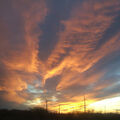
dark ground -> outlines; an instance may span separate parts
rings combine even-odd
[[[110,114],[94,113],[75,113],[77,114],[73,113],[65,114],[52,113],[47,111],[43,109],[33,109],[29,110],[0,110],[0,120],[120,120],[120,114],[116,114],[108,113]]]

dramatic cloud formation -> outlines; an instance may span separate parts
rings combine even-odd
[[[38,26],[44,19],[47,13],[46,3],[42,0],[33,2],[32,0],[28,1],[17,1],[11,0],[13,1],[6,1],[2,2],[1,7],[1,30],[0,51],[0,60],[1,64],[0,73],[0,78],[1,82],[0,87],[1,92],[5,92],[5,94],[3,94],[3,98],[8,101],[16,102],[18,103],[25,102],[26,97],[25,93],[21,96],[16,92],[20,92],[26,89],[27,89],[27,84],[36,78],[35,74],[38,72],[37,64],[38,64],[37,58],[38,50],[38,38],[41,34],[41,31],[40,31]],[[8,6],[8,8],[6,7],[4,6]]]
[[[1,1],[0,10],[0,79],[0,97],[1,103],[8,104],[7,108],[15,107],[20,104],[22,104],[24,108],[27,105],[39,105],[44,106],[45,99],[49,99],[49,105],[53,107],[50,108],[58,109],[58,104],[62,104],[66,109],[70,106],[82,104],[83,95],[87,95],[88,103],[95,101],[115,96],[119,96],[119,89],[120,81],[119,83],[120,71],[119,67],[120,63],[120,25],[119,21],[120,17],[120,0],[91,0],[93,1],[85,0],[62,0],[58,2],[51,0],[52,1],[46,0],[17,0],[19,1],[11,0]]]

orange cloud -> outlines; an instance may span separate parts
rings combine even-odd
[[[40,28],[39,29],[39,24],[43,22],[47,12],[46,4],[44,0],[37,1],[27,0],[26,1],[23,0],[19,1],[11,1],[11,3],[13,8],[12,9],[16,10],[19,15],[22,22],[21,24],[23,36],[19,36],[22,34],[14,34],[15,38],[14,36],[12,39],[14,38],[16,43],[14,47],[14,43],[9,43],[10,39],[3,34],[2,41],[2,51],[4,52],[0,52],[0,56],[1,55],[4,57],[0,57],[0,61],[4,66],[6,70],[7,68],[7,72],[4,76],[3,74],[3,79],[1,84],[0,87],[0,91],[4,91],[6,92],[3,96],[4,99],[8,101],[11,101],[19,103],[25,102],[26,98],[19,96],[17,92],[21,92],[27,89],[27,82],[32,80],[36,77],[35,76],[31,74],[40,72],[38,70],[38,48],[39,48],[38,44],[40,35],[42,34]],[[6,24],[2,24],[4,29],[6,29],[6,33],[9,35],[10,33],[11,35],[12,27],[10,32],[9,29],[11,29],[7,26],[7,22]],[[20,41],[19,38],[22,38]],[[22,73],[19,72],[23,71],[22,72]],[[23,41],[22,43],[20,42]]]
[[[48,9],[46,5],[45,0],[41,0],[35,1],[29,0],[23,1],[25,0],[17,1],[17,2],[13,0],[12,7],[16,10],[20,17],[22,22],[21,27],[22,25],[22,34],[14,34],[15,38],[13,37],[15,40],[11,41],[8,36],[11,36],[11,32],[9,27],[4,20],[0,21],[2,30],[4,34],[1,34],[1,38],[0,57],[0,61],[3,65],[7,71],[5,75],[3,76],[2,81],[0,87],[0,91],[4,91],[7,93],[3,96],[5,100],[21,103],[26,101],[27,94],[21,96],[16,93],[18,92],[22,92],[28,88],[27,83],[33,84],[32,83],[36,78],[35,74],[39,75],[41,81],[41,78],[44,86],[45,86],[48,79],[52,79],[56,76],[60,75],[60,79],[56,86],[56,91],[63,91],[68,89],[72,86],[78,85],[82,87],[83,86],[89,86],[98,81],[104,75],[106,71],[97,71],[93,75],[91,68],[96,64],[104,57],[110,54],[115,51],[120,50],[120,34],[118,33],[114,34],[111,38],[104,37],[107,31],[115,21],[115,17],[116,18],[120,9],[120,3],[118,0],[112,1],[114,0],[104,1],[106,0],[96,1],[84,1],[80,3],[75,4],[70,12],[70,16],[64,20],[61,20],[60,22],[64,29],[57,33],[58,41],[55,45],[53,50],[46,61],[39,60],[39,40],[42,35],[42,31],[39,25],[43,23],[48,11]],[[77,96],[70,99],[76,102],[82,96]],[[100,90],[106,86],[95,86],[94,90]],[[87,93],[93,97],[97,93],[91,93],[93,94]],[[70,97],[69,93],[67,96],[63,95],[66,99]],[[73,104],[68,102],[68,105]],[[105,42],[103,44],[103,38]],[[39,99],[35,101],[39,102]],[[47,91],[46,89],[42,91]],[[17,42],[14,44],[12,43]],[[91,73],[90,75],[89,70]],[[101,45],[98,44],[101,43]]]
[[[44,75],[43,76],[43,82],[45,85],[45,81],[49,78],[62,74],[62,78],[60,82],[57,87],[57,89],[62,89],[77,83],[82,84],[87,84],[91,82],[89,81],[93,82],[100,78],[103,73],[101,73],[98,75],[90,76],[91,79],[89,80],[83,77],[82,79],[85,79],[84,82],[80,79],[82,78],[76,79],[76,77],[73,81],[73,76],[78,76],[76,75],[81,74],[88,70],[100,60],[105,56],[119,49],[120,45],[118,40],[119,38],[119,34],[116,35],[103,45],[98,49],[96,49],[97,44],[102,38],[106,30],[109,29],[110,25],[113,23],[118,11],[120,10],[119,5],[119,1],[114,2],[111,0],[111,1],[98,2],[98,1],[93,3],[95,4],[89,4],[92,2],[83,2],[82,6],[80,4],[71,11],[71,15],[69,19],[61,22],[64,25],[65,29],[59,33],[59,40],[55,48],[45,64],[47,69]],[[65,72],[65,70],[70,70],[70,73]],[[114,11],[114,15],[112,14]]]
[[[58,90],[62,90],[67,88],[71,86],[77,85],[84,86],[89,86],[87,85],[92,84],[98,80],[99,80],[100,77],[104,75],[105,71],[103,72],[97,73],[89,76],[89,74],[87,77],[79,73],[71,72],[70,72],[63,74],[63,75],[60,82],[57,87],[56,89]],[[83,91],[85,91],[84,89]]]
[[[41,32],[38,26],[38,24],[42,22],[44,19],[47,13],[47,10],[45,2],[42,0],[38,2],[29,1],[23,2],[25,1],[15,2],[14,5],[15,7],[19,7],[15,9],[19,9],[23,18],[22,18],[24,22],[24,33],[25,45],[21,46],[18,46],[23,50],[19,51],[10,51],[9,53],[11,58],[9,59],[7,59],[7,58],[3,60],[4,64],[5,64],[9,67],[14,70],[22,70],[30,72],[37,72],[38,62],[37,58],[38,54],[38,47],[39,49],[38,42],[38,38],[41,34]],[[24,48],[22,47],[24,46]]]
[[[3,97],[6,101],[10,101],[14,102],[21,103],[25,101],[25,98],[20,97],[17,93],[18,92],[20,92],[26,89],[27,89],[27,83],[20,78],[20,75],[18,75],[14,72],[9,72],[11,73],[6,73],[8,74],[6,78],[6,76],[3,76],[2,83],[0,86],[0,91],[4,91],[7,93],[3,95]]]
[[[6,100],[6,101],[18,103],[20,104],[25,102],[27,100],[24,98],[19,96],[16,92],[12,91],[11,91],[7,93],[2,97]]]

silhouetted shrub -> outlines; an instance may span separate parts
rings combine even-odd
[[[120,114],[116,114],[108,113],[110,114],[94,113],[89,112],[87,113],[73,113],[63,114],[53,113],[46,110],[42,108],[40,108],[36,107],[38,108],[33,108],[29,110],[7,110],[3,109],[5,110],[0,110],[0,120],[120,120]]]

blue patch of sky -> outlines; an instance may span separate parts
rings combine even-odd
[[[28,85],[28,89],[27,87],[28,91],[28,92],[33,93],[43,93],[43,90],[37,89],[32,85]]]

